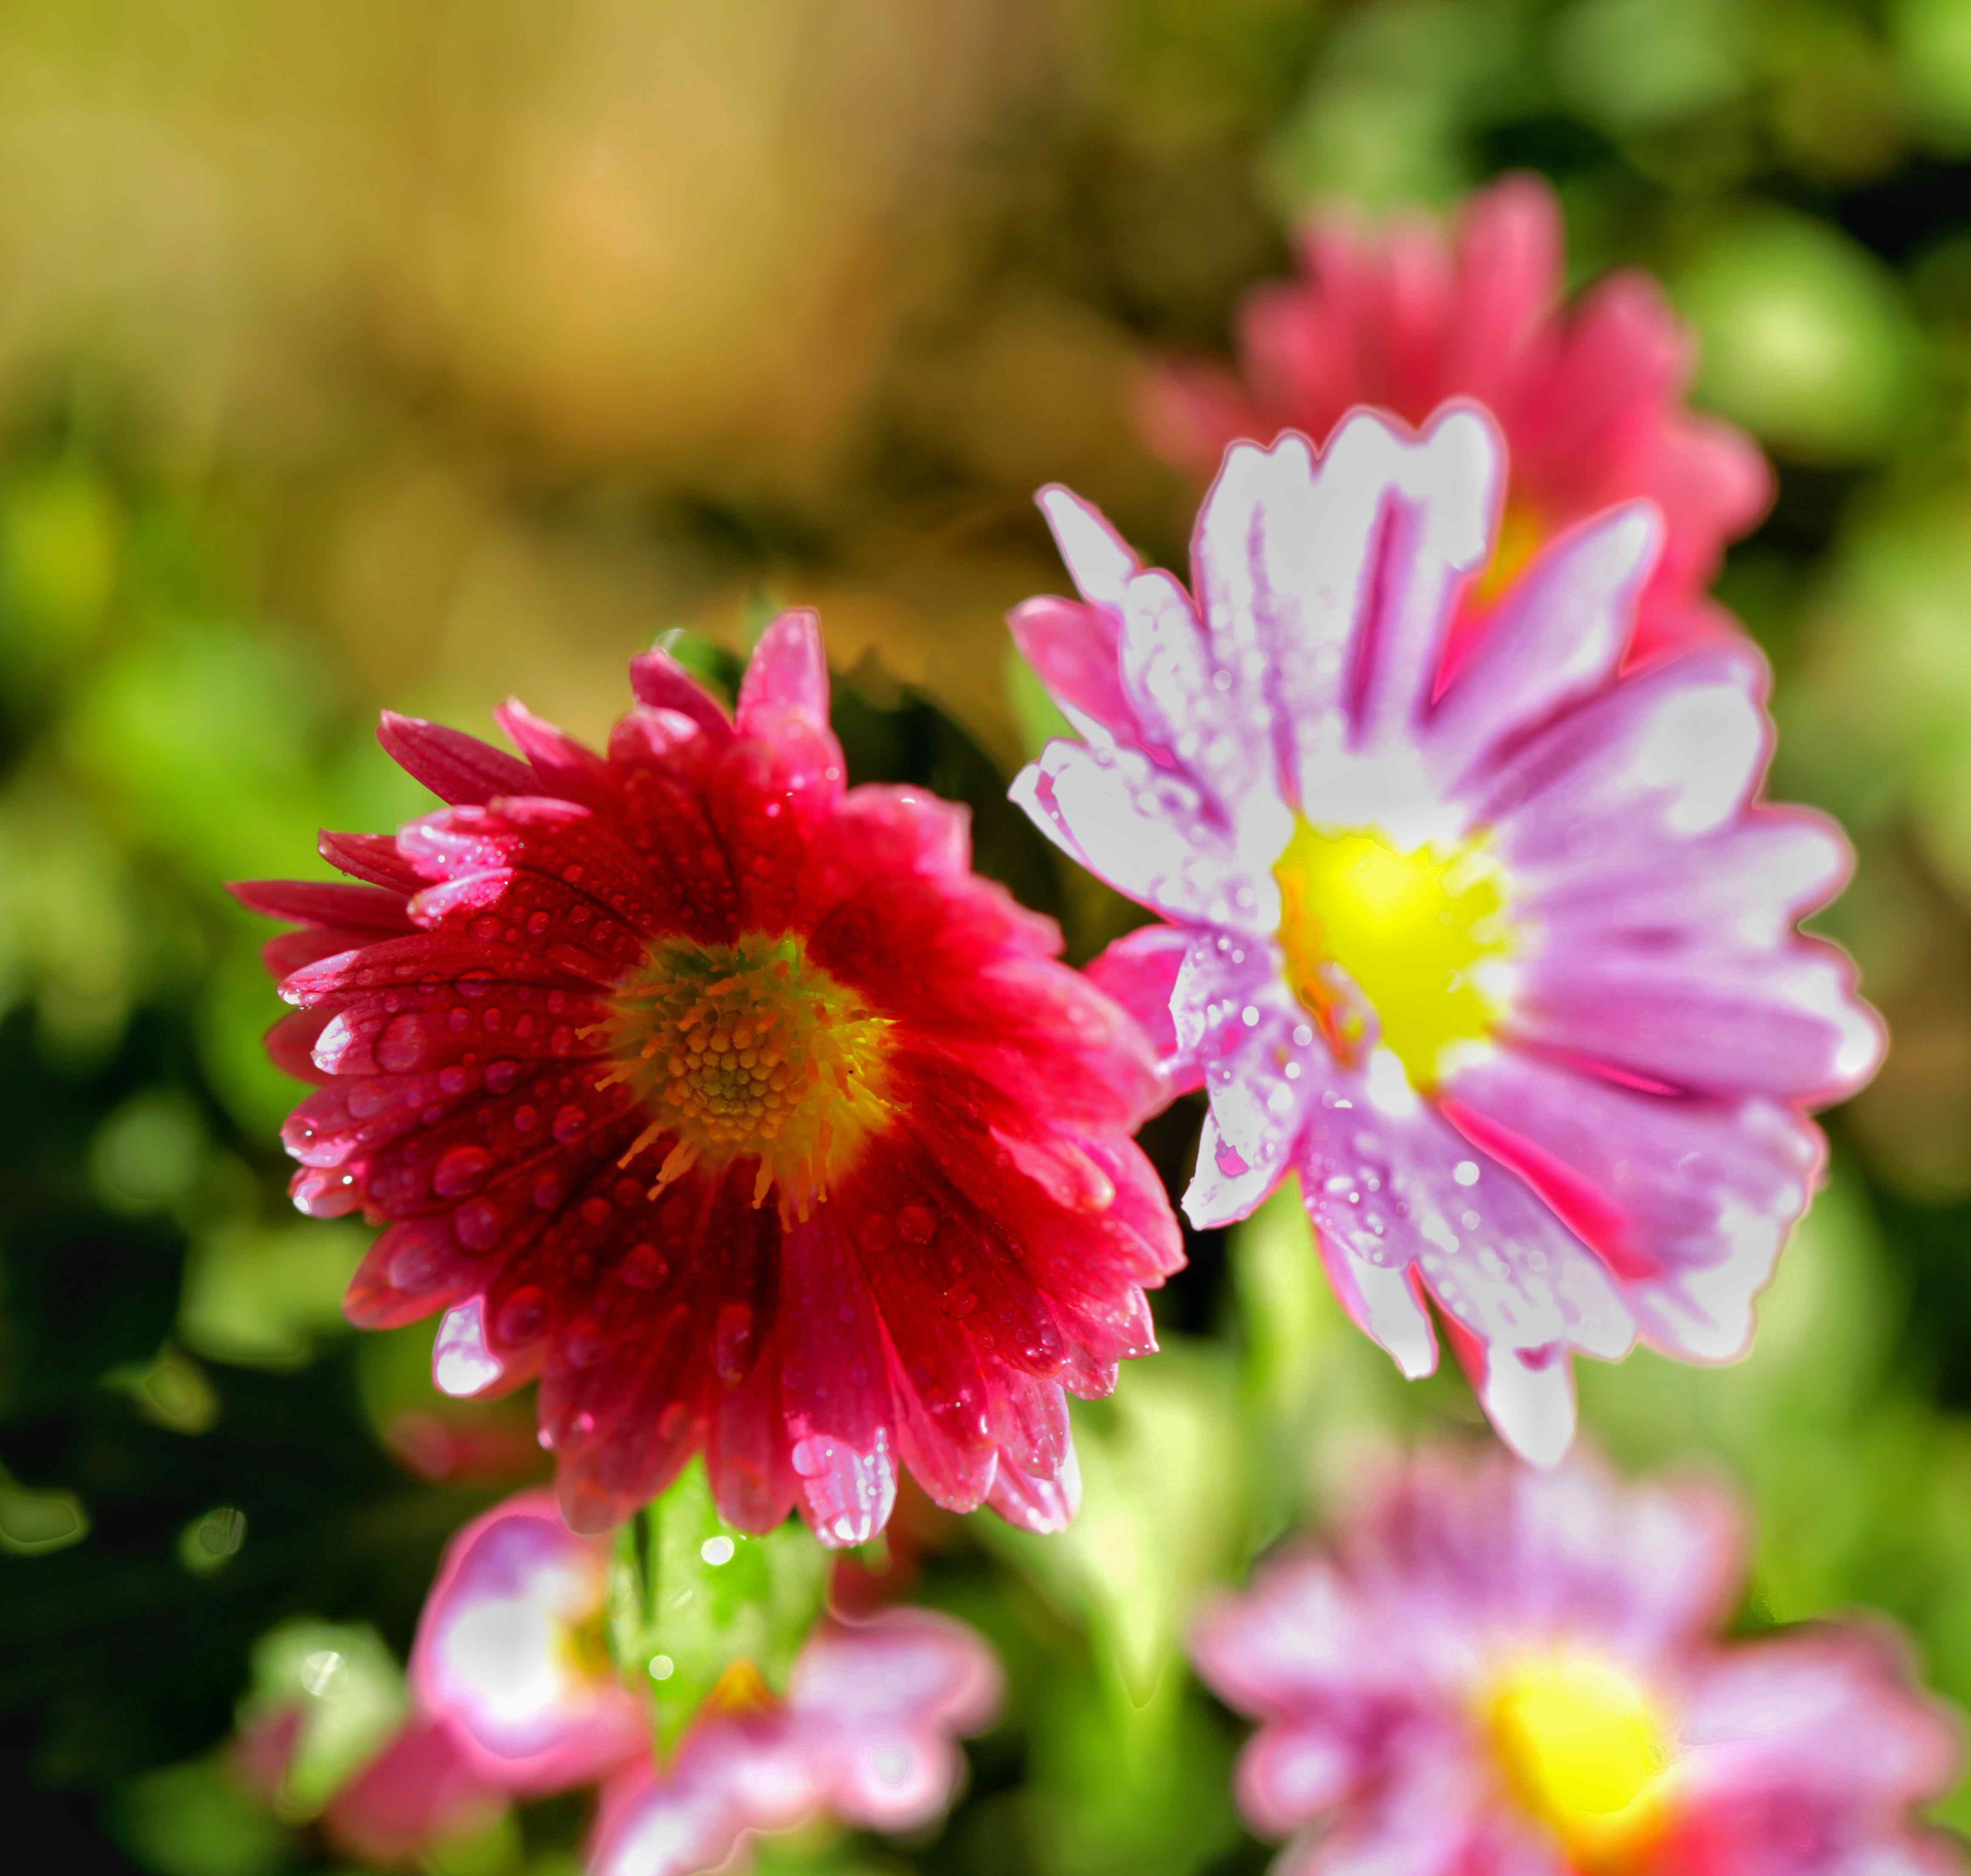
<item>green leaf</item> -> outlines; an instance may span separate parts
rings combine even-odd
[[[728,1527],[717,1513],[703,1463],[696,1458],[668,1490],[622,1528],[619,1535],[610,1617],[611,1653],[627,1678],[653,1693],[659,1750],[668,1752],[722,1682],[725,1695],[742,1698],[756,1677],[773,1694],[784,1692],[796,1656],[822,1611],[829,1560],[813,1536],[797,1519],[761,1538]]]
[[[407,1698],[402,1671],[382,1640],[367,1626],[333,1624],[305,1618],[283,1624],[263,1637],[252,1651],[252,1688],[246,1711],[273,1714],[298,1708],[302,1717],[276,1806],[280,1814],[292,1819],[313,1816],[385,1744],[406,1716]]]

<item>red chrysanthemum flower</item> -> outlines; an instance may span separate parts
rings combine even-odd
[[[386,715],[384,747],[450,805],[388,837],[325,834],[322,855],[366,884],[259,883],[236,889],[249,906],[305,925],[269,947],[291,1015],[269,1037],[276,1060],[320,1086],[285,1129],[301,1210],[389,1221],[352,1283],[346,1308],[358,1325],[386,1328],[445,1309],[435,1363],[441,1388],[479,1394],[540,1375],[539,1418],[570,1523],[599,1529],[647,1500],[702,1449],[722,1514],[742,1529],[770,1529],[796,1503],[824,1542],[863,1542],[888,1519],[901,1461],[940,1503],[1054,1529],[1073,1513],[1077,1487],[1063,1392],[1106,1393],[1119,1360],[1155,1348],[1144,1293],[1181,1262],[1178,1233],[1155,1173],[1127,1136],[1162,1094],[1146,1041],[1113,1004],[1061,962],[1057,929],[971,872],[964,811],[909,786],[845,787],[816,618],[798,611],[774,621],[746,671],[735,721],[661,651],[634,661],[634,708],[599,756],[511,703],[499,715],[523,760],[445,728]]]

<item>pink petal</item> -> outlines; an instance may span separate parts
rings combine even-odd
[[[1179,1049],[1171,1013],[1171,1002],[1178,975],[1192,940],[1184,928],[1154,923],[1116,940],[1086,966],[1086,975],[1103,992],[1120,1005],[1148,1037],[1174,1096],[1202,1086],[1204,1072],[1195,1054]]]
[[[1516,585],[1455,675],[1429,721],[1424,744],[1441,787],[1455,791],[1475,764],[1507,738],[1592,693],[1612,676],[1629,638],[1635,598],[1660,541],[1660,527],[1650,510],[1637,505],[1611,513],[1572,532],[1547,548]]]
[[[865,1542],[886,1524],[895,1496],[898,1464],[886,1361],[873,1300],[853,1249],[830,1224],[820,1221],[789,1231],[782,1242],[782,1282],[786,1344],[781,1397],[803,1515],[824,1542],[842,1546]]]
[[[1126,894],[1151,908],[1180,919],[1236,924],[1277,923],[1278,891],[1270,878],[1243,858],[1197,787],[1131,749],[1103,749],[1055,741],[1016,778],[1009,794],[1058,845]]]
[[[632,690],[640,702],[651,708],[674,712],[694,721],[719,747],[730,740],[733,731],[731,720],[716,700],[666,651],[659,647],[630,660],[630,676]]]
[[[1573,1439],[1576,1415],[1570,1362],[1566,1350],[1557,1343],[1530,1350],[1496,1343],[1482,1344],[1461,1331],[1454,1333],[1454,1343],[1468,1367],[1487,1417],[1503,1441],[1523,1460],[1538,1467],[1552,1467],[1564,1457]]]
[[[1140,569],[1140,560],[1096,509],[1057,484],[1043,487],[1036,498],[1062,557],[1085,601],[1119,611],[1128,581]]]
[[[1105,734],[1130,741],[1138,740],[1141,729],[1121,683],[1118,660],[1119,621],[1113,609],[1044,596],[1024,601],[1007,616],[1017,647],[1056,702],[1077,721],[1084,734]]]
[[[803,607],[780,613],[767,627],[755,648],[741,682],[736,720],[740,735],[757,735],[772,712],[804,716],[823,729],[828,722],[829,682],[817,614]]]
[[[448,803],[479,805],[499,796],[533,795],[542,792],[542,780],[529,766],[463,732],[389,711],[383,712],[377,734],[380,744],[409,773]]]
[[[1618,1276],[1647,1338],[1688,1358],[1719,1361],[1742,1353],[1751,1337],[1751,1299],[1768,1278],[1788,1229],[1806,1208],[1823,1152],[1816,1129],[1790,1109],[1765,1101],[1721,1103],[1655,1095],[1611,1084],[1513,1051],[1497,1052],[1459,1069],[1446,1086],[1455,1120],[1468,1109],[1481,1124],[1466,1129],[1477,1144],[1513,1167],[1546,1197]]]

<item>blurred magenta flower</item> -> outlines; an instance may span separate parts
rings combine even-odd
[[[238,889],[246,904],[304,926],[268,948],[293,1015],[269,1038],[277,1060],[319,1084],[285,1129],[301,1209],[389,1220],[349,1291],[351,1319],[382,1328],[445,1309],[435,1354],[438,1385],[470,1396],[541,1376],[541,1437],[557,1451],[561,1506],[578,1529],[599,1529],[650,1498],[702,1448],[722,1515],[748,1532],[771,1529],[795,1503],[825,1542],[860,1543],[888,1517],[901,1462],[946,1507],[993,1506],[1030,1529],[1056,1528],[1072,1515],[1077,1489],[1063,1392],[1106,1393],[1119,1360],[1155,1347],[1144,1292],[1181,1262],[1179,1236],[1154,1171],[1127,1137],[1160,1094],[1148,1045],[1128,1018],[1057,958],[1057,930],[971,871],[963,811],[911,787],[845,787],[816,621],[797,611],[770,627],[745,673],[735,721],[662,651],[632,665],[637,705],[598,755],[511,703],[500,715],[524,760],[428,723],[387,716],[385,747],[451,805],[388,837],[326,833],[323,855],[367,884],[263,882]]]
[[[963,1624],[921,1610],[895,1607],[861,1625],[826,1624],[808,1640],[784,1704],[745,1687],[696,1722],[668,1769],[635,1768],[607,1790],[589,1862],[590,1876],[679,1876],[721,1868],[748,1833],[787,1829],[823,1812],[858,1827],[893,1831],[920,1826],[941,1816],[957,1793],[965,1768],[955,1740],[989,1725],[1002,1697],[1000,1672],[986,1644]]]
[[[1429,221],[1406,220],[1380,237],[1367,233],[1345,208],[1317,215],[1303,230],[1299,279],[1262,286],[1249,297],[1240,318],[1243,378],[1207,361],[1175,362],[1155,372],[1144,387],[1144,419],[1153,446],[1176,465],[1209,476],[1233,440],[1268,441],[1288,427],[1321,439],[1355,406],[1380,406],[1419,426],[1447,399],[1469,397],[1492,411],[1510,446],[1510,477],[1493,548],[1461,598],[1452,655],[1545,544],[1574,523],[1631,498],[1653,501],[1665,523],[1662,551],[1638,598],[1628,653],[1632,661],[1734,636],[1736,622],[1704,594],[1728,541],[1747,532],[1771,503],[1772,478],[1754,444],[1731,427],[1693,415],[1681,402],[1693,370],[1693,346],[1647,276],[1628,270],[1601,280],[1570,314],[1562,308],[1563,236],[1557,199],[1543,181],[1519,174],[1484,189],[1468,203],[1454,240]]]
[[[515,1793],[547,1793],[595,1781],[650,1749],[650,1718],[644,1703],[624,1686],[609,1657],[604,1631],[609,1586],[609,1545],[568,1529],[550,1493],[532,1490],[507,1500],[465,1527],[451,1541],[422,1614],[409,1666],[412,1692],[424,1713],[450,1726],[468,1766],[484,1785]]]
[[[457,1731],[443,1718],[414,1710],[327,1792],[318,1809],[321,1828],[338,1847],[364,1862],[386,1866],[412,1861],[435,1845],[471,1835],[496,1822],[509,1801],[506,1787],[481,1777]],[[242,1787],[271,1809],[288,1812],[291,1778],[301,1747],[307,1716],[300,1705],[288,1705],[248,1717],[231,1745],[229,1764]]]
[[[1018,643],[1086,741],[1054,741],[1015,782],[1015,796],[1070,855],[1165,919],[1114,945],[1090,973],[1159,1031],[1174,1086],[1207,1088],[1210,1106],[1186,1210],[1201,1228],[1240,1218],[1295,1174],[1335,1289],[1354,1318],[1413,1376],[1435,1366],[1434,1299],[1497,1426],[1524,1456],[1552,1461],[1572,1435],[1572,1350],[1615,1359],[1637,1338],[1686,1359],[1728,1360],[1749,1340],[1751,1302],[1818,1177],[1823,1143],[1803,1110],[1852,1093],[1876,1066],[1882,1038],[1840,953],[1793,928],[1839,888],[1849,861],[1839,831],[1817,816],[1754,803],[1771,746],[1763,663],[1750,647],[1719,645],[1615,676],[1658,529],[1647,509],[1633,505],[1562,535],[1530,565],[1471,654],[1447,678],[1444,651],[1464,576],[1490,552],[1503,448],[1482,412],[1444,412],[1419,440],[1370,413],[1343,425],[1319,463],[1302,438],[1231,448],[1194,538],[1194,598],[1168,572],[1147,572],[1096,512],[1057,487],[1041,499],[1085,603],[1039,598],[1012,616]]]
[[[1960,1763],[1958,1728],[1915,1689],[1897,1638],[1872,1625],[1819,1625],[1739,1644],[1717,1640],[1742,1583],[1738,1520],[1728,1499],[1699,1487],[1627,1487],[1583,1462],[1542,1475],[1496,1454],[1480,1464],[1425,1458],[1389,1479],[1352,1520],[1332,1557],[1302,1550],[1262,1565],[1251,1588],[1209,1611],[1194,1642],[1200,1671],[1228,1703],[1261,1722],[1239,1769],[1241,1808],[1262,1833],[1298,1835],[1282,1867],[1315,1876],[1940,1876],[1966,1867],[1957,1849],[1914,1822],[1913,1809],[1945,1794]]]
[[[331,1842],[364,1862],[385,1867],[414,1861],[438,1843],[469,1835],[495,1822],[507,1803],[504,1790],[481,1778],[458,1731],[440,1718],[420,1715],[412,1717],[331,1800],[322,1814],[322,1827]]]

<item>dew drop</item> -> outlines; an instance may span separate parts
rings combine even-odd
[[[497,1320],[496,1331],[500,1340],[510,1347],[523,1344],[536,1337],[546,1321],[546,1299],[544,1292],[538,1287],[529,1285],[516,1289],[501,1305]]]
[[[519,1076],[519,1063],[511,1060],[499,1060],[488,1064],[484,1072],[484,1082],[488,1092],[496,1094],[503,1093],[513,1086]]]
[[[623,1260],[621,1268],[621,1281],[631,1288],[647,1291],[657,1288],[668,1272],[667,1261],[655,1245],[644,1241],[634,1245]]]
[[[441,1198],[458,1197],[475,1189],[483,1181],[494,1164],[494,1156],[484,1149],[470,1146],[452,1148],[441,1156],[432,1171],[432,1182],[434,1191]]]
[[[577,1138],[585,1129],[586,1117],[582,1109],[569,1103],[556,1111],[552,1125],[552,1132],[557,1142],[566,1144]]]
[[[414,1015],[403,1015],[393,1018],[380,1034],[375,1050],[379,1064],[387,1072],[402,1073],[414,1070],[423,1060],[428,1047],[428,1037],[422,1019]]]
[[[930,1209],[922,1205],[913,1204],[904,1207],[898,1214],[895,1224],[898,1233],[908,1242],[920,1246],[928,1245],[932,1240],[937,1228],[936,1217]]]
[[[581,1370],[596,1366],[606,1351],[606,1344],[600,1326],[595,1318],[584,1316],[569,1324],[562,1342],[562,1353],[570,1366]]]
[[[483,1252],[491,1250],[498,1243],[504,1229],[505,1217],[500,1208],[489,1198],[480,1197],[467,1200],[453,1214],[453,1230],[461,1244],[468,1249]]]
[[[730,1386],[744,1379],[749,1367],[754,1334],[754,1317],[751,1308],[742,1301],[727,1302],[719,1311],[715,1330],[713,1350],[715,1368],[721,1379]]]
[[[888,1248],[892,1239],[893,1227],[889,1219],[879,1213],[865,1215],[856,1226],[857,1242],[862,1250],[869,1255],[878,1255]]]

